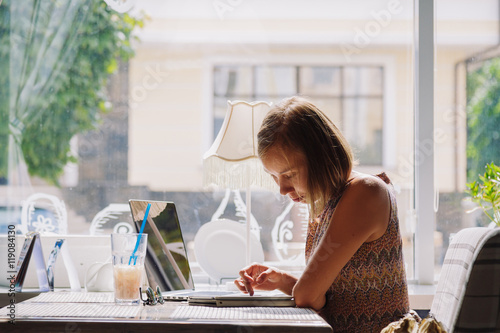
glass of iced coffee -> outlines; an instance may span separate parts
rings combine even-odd
[[[138,305],[140,302],[140,293],[139,288],[141,288],[144,269],[144,262],[147,246],[147,234],[129,233],[113,233],[111,236],[111,243],[113,260],[114,282],[114,294],[116,304],[133,305]]]

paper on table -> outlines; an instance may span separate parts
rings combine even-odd
[[[92,304],[88,303],[21,303],[16,306],[16,318],[38,317],[80,317],[103,318],[125,318],[136,317],[141,308],[140,306],[117,306],[113,304],[100,304],[96,303]],[[5,307],[0,310],[0,318],[9,318],[9,310]]]
[[[315,321],[319,320],[316,314],[312,309],[291,307],[287,308],[259,307],[246,307],[228,308],[206,307],[184,306],[178,306],[169,318],[176,319],[195,319],[218,320],[224,319],[247,320],[288,320]]]
[[[62,245],[61,249],[61,253],[67,272],[71,288],[71,290],[76,291],[80,291],[81,289],[80,285],[81,286],[77,271],[70,254],[67,243],[66,243]]]
[[[29,299],[23,303],[114,303],[114,299],[113,292],[62,292],[54,292],[42,293],[36,297]]]

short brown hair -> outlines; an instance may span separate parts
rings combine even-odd
[[[341,132],[326,115],[313,104],[302,97],[295,96],[282,101],[271,109],[265,118],[258,134],[258,153],[260,158],[265,157],[271,147],[278,145],[285,149],[297,150],[305,155],[307,162],[308,173],[306,201],[309,205],[311,218],[322,212],[328,201],[341,193],[350,175],[354,161],[353,154],[350,146]]]

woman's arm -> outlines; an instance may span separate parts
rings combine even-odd
[[[388,225],[390,213],[390,203],[385,183],[377,178],[370,176],[364,176],[354,179],[344,193],[333,215],[328,228],[319,245],[310,259],[300,279],[278,269],[259,264],[253,264],[240,270],[240,278],[235,280],[236,286],[242,291],[253,295],[254,290],[273,290],[277,289],[287,294],[294,296],[297,307],[308,307],[318,310],[324,306],[326,292],[342,269],[363,243],[375,240],[383,235]]]
[[[362,176],[354,178],[344,193],[336,208],[326,232],[308,263],[303,274],[295,285],[292,292],[298,307],[310,307],[317,310],[321,309],[325,304],[325,294],[339,273],[363,243],[375,240],[383,235],[388,225],[390,214],[390,201],[385,183],[372,176]]]

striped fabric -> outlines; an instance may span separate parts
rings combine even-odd
[[[500,228],[466,228],[457,233],[453,238],[447,251],[443,264],[434,300],[432,304],[430,313],[443,324],[449,333],[456,332],[500,332]]]

